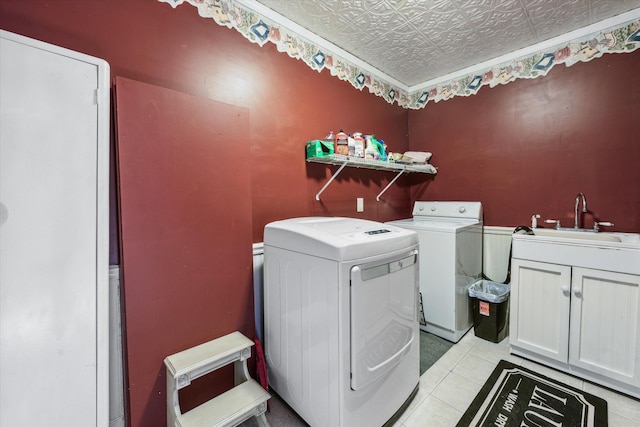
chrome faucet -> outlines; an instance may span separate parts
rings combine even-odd
[[[585,213],[587,212],[587,203],[585,195],[581,192],[579,193],[578,193],[575,200],[574,215],[574,228],[578,229],[579,228],[579,224],[578,207],[580,203],[580,200],[582,200],[582,212]]]

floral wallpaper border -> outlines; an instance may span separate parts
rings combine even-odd
[[[481,72],[476,72],[427,87],[410,92],[386,81],[383,77],[377,76],[330,51],[313,43],[296,33],[251,10],[235,0],[157,0],[169,4],[174,8],[183,3],[188,3],[197,8],[200,16],[211,18],[219,25],[235,29],[252,42],[262,46],[268,42],[274,43],[278,51],[287,53],[290,57],[304,61],[309,67],[319,72],[326,68],[332,75],[349,82],[357,89],[362,90],[366,88],[372,93],[404,108],[421,109],[430,101],[437,102],[450,99],[456,96],[468,96],[476,94],[483,86],[494,87],[499,84],[505,84],[521,78],[534,78],[546,75],[553,66],[564,63],[567,67],[579,62],[587,62],[608,53],[628,53],[640,48],[640,18],[636,20],[580,38],[550,49],[517,59],[491,66]]]

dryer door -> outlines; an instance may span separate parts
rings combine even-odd
[[[417,296],[418,292],[417,269],[417,251],[413,251],[397,259],[380,264],[354,266],[351,270],[350,284],[351,302],[351,322],[350,326],[351,340],[351,389],[357,390],[366,386],[385,374],[390,369],[399,363],[408,352],[413,344],[418,342],[417,335]]]

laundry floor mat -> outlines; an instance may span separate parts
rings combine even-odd
[[[607,402],[603,399],[511,363],[502,359],[458,423],[457,427],[477,426],[520,427],[536,426],[589,427],[604,427],[608,426]]]

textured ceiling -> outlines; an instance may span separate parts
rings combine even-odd
[[[640,0],[256,0],[256,1],[351,54],[407,87],[418,85],[466,68],[570,32],[640,7]]]

